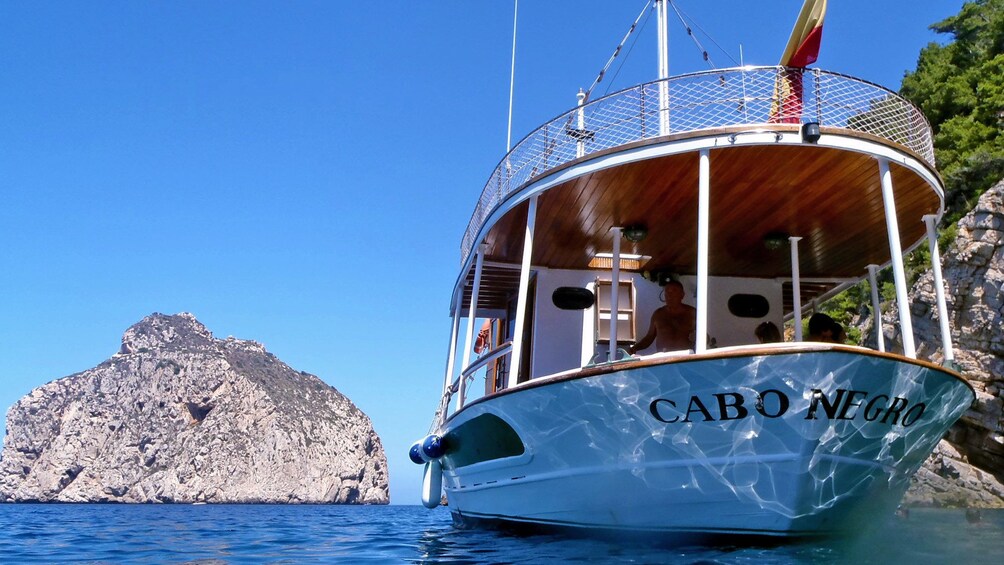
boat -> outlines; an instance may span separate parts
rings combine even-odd
[[[945,187],[935,167],[931,127],[918,108],[884,87],[846,75],[807,67],[804,55],[801,64],[712,70],[659,79],[592,100],[580,94],[578,105],[530,133],[503,156],[482,191],[462,242],[461,267],[452,294],[450,335],[443,391],[430,430],[410,448],[411,459],[424,465],[423,504],[435,508],[444,495],[458,527],[489,525],[664,535],[748,536],[781,539],[850,534],[893,514],[912,477],[949,428],[975,399],[975,392],[955,367],[935,228],[944,211]],[[893,271],[901,343],[868,348],[804,335],[801,322],[820,302],[865,279],[876,289],[876,272],[886,267]],[[942,340],[940,362],[918,359],[902,255],[926,242],[931,252]],[[668,285],[679,283],[694,314],[692,346],[666,351],[636,348]],[[792,38],[796,44],[809,42],[825,2],[807,0]],[[764,322],[789,327],[790,341],[759,343],[753,332]],[[666,0],[656,0],[663,30]],[[873,311],[880,312],[878,293],[872,290]]]

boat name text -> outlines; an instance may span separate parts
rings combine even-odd
[[[829,394],[819,389],[812,389],[805,415],[806,421],[824,418],[832,420],[852,420],[858,417],[868,422],[877,421],[884,424],[911,426],[920,419],[926,408],[925,403],[910,403],[908,399],[880,394],[871,397],[869,392],[860,390],[838,389]],[[746,396],[737,392],[723,392],[706,396],[692,395],[687,403],[685,413],[675,400],[668,398],[656,398],[649,404],[649,409],[654,418],[665,424],[736,420],[747,418],[750,414]],[[767,418],[777,418],[786,414],[791,406],[788,396],[780,390],[769,389],[762,391],[753,391],[752,410]]]

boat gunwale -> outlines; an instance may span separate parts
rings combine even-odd
[[[442,427],[469,408],[490,400],[532,389],[550,385],[623,371],[665,365],[747,357],[787,355],[806,353],[848,353],[866,357],[876,357],[900,363],[915,365],[937,371],[964,384],[976,399],[976,390],[960,372],[926,360],[909,358],[898,354],[878,351],[858,346],[817,342],[801,342],[766,345],[756,344],[709,350],[704,353],[658,354],[587,366],[522,382],[511,388],[504,389],[465,403],[463,407],[443,420]]]

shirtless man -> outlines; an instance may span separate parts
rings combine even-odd
[[[639,341],[627,349],[630,354],[648,347],[655,340],[658,351],[670,351],[690,349],[694,347],[694,339],[696,328],[696,310],[692,307],[681,302],[685,295],[682,284],[677,281],[670,281],[665,287],[665,305],[657,309],[652,315],[649,329],[646,335]]]

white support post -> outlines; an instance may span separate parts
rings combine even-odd
[[[883,158],[878,159],[888,235],[900,321],[904,355],[910,358],[916,358],[916,353],[906,285],[906,278],[903,263],[903,258],[893,191],[892,179],[888,161]]]
[[[512,343],[511,361],[506,388],[513,388],[519,381],[524,328],[526,321],[526,315],[531,259],[533,247],[533,237],[538,196],[532,196],[528,204],[527,221],[525,231],[517,304],[514,332]]]
[[[614,227],[610,230],[613,237],[613,242],[610,303],[611,313],[609,335],[610,339],[608,361],[612,362],[617,360],[617,348],[619,308],[619,289],[620,263],[621,227]]]
[[[709,236],[710,208],[710,158],[708,149],[701,149],[699,163],[698,241],[697,284],[697,313],[695,343],[695,352],[702,353],[707,349],[708,324]]]
[[[799,261],[798,242],[803,238],[798,236],[789,236],[792,268],[792,285],[793,307],[793,315],[795,335],[794,339],[797,343],[803,341],[802,320],[800,282],[800,274]]]
[[[473,342],[473,335],[480,289],[481,278],[485,248],[484,243],[479,248],[476,257],[475,272],[474,276],[471,300],[468,311],[468,318],[466,330],[465,344],[461,367],[461,374],[469,366]],[[454,411],[459,411],[463,406],[466,386],[465,379],[461,377],[457,393],[456,407]]]
[[[668,12],[665,0],[656,0],[657,21],[658,29],[658,65],[659,91],[659,119],[660,135],[668,135],[670,130],[669,123],[669,96],[667,80],[669,75],[668,44]]]
[[[937,239],[936,224],[936,215],[926,215],[922,217],[926,224],[928,237],[936,296],[944,356],[944,364],[948,364],[954,360],[954,352],[951,339],[941,266],[940,256]]]
[[[450,342],[446,367],[444,389],[443,393],[446,394],[452,384],[459,327],[459,323],[462,307],[462,298],[463,290],[461,286],[456,298],[456,306],[452,315],[451,332]]]
[[[868,265],[869,279],[873,312],[873,327],[877,334],[878,351],[885,352],[884,335],[882,323],[881,304],[880,305],[877,277],[877,272],[878,266],[873,264]]]
[[[584,105],[586,97],[586,93],[581,88],[577,95],[577,124],[578,136],[576,144],[576,158],[583,157],[585,154],[585,128]]]

